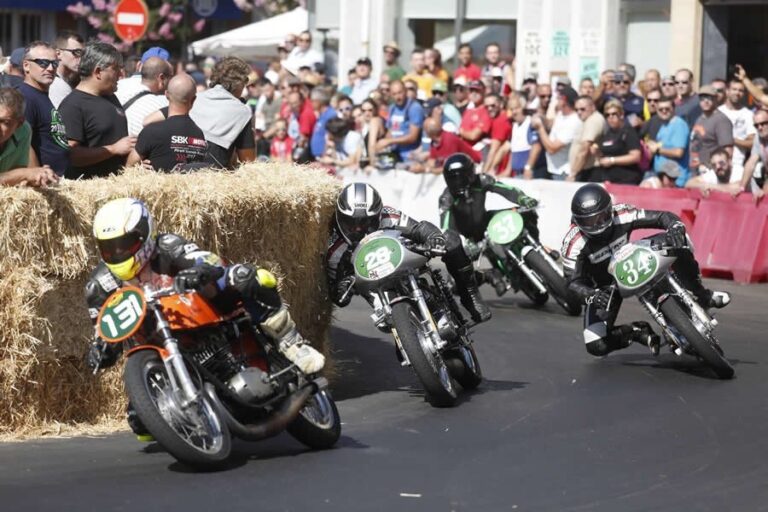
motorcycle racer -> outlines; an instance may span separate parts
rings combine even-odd
[[[444,234],[434,225],[425,221],[418,222],[396,209],[383,205],[380,195],[370,184],[354,183],[344,187],[338,197],[335,218],[326,256],[331,298],[339,306],[344,307],[352,300],[349,291],[354,283],[354,272],[351,260],[352,253],[362,239],[368,234],[381,229],[393,229],[401,232],[404,238],[446,252],[442,258],[449,272],[456,281],[462,304],[468,311],[475,322],[487,321],[491,316],[490,310],[483,301],[477,286],[471,261],[465,252],[457,235],[453,232]]]
[[[679,217],[668,211],[644,210],[628,204],[614,205],[610,194],[599,184],[587,184],[578,189],[573,198],[571,208],[573,222],[563,241],[564,268],[569,279],[569,287],[587,303],[584,316],[584,339],[587,351],[594,356],[603,356],[613,351],[628,347],[633,341],[648,345],[654,355],[658,354],[660,341],[647,322],[633,322],[629,324],[614,326],[623,299],[611,285],[614,281],[608,271],[608,265],[613,253],[629,242],[631,233],[638,229],[661,229],[667,232],[663,235],[664,245],[674,249],[677,259],[672,268],[687,289],[691,291],[703,308],[723,308],[731,301],[729,293],[709,290],[702,283],[698,265],[689,246],[685,228]]]
[[[439,206],[442,230],[455,236],[461,235],[473,242],[480,242],[484,237],[489,223],[498,210],[487,211],[485,207],[487,193],[497,194],[524,208],[535,208],[539,202],[515,187],[496,181],[491,175],[475,173],[475,164],[469,156],[463,153],[455,153],[446,159],[443,169],[443,176],[447,185],[439,200]],[[506,284],[500,271],[496,267],[482,273],[483,279],[494,287],[498,295],[502,295],[506,290]],[[521,213],[526,228],[533,238],[538,239],[537,215],[534,210]]]
[[[178,290],[196,290],[222,313],[230,312],[242,304],[283,355],[306,374],[316,373],[324,367],[324,356],[306,342],[299,332],[277,290],[277,279],[269,271],[246,264],[229,265],[214,253],[200,249],[197,245],[175,234],[156,234],[151,213],[142,201],[131,198],[121,198],[110,201],[100,208],[94,217],[93,228],[101,259],[85,286],[85,295],[91,320],[95,323],[103,304],[111,294],[125,283],[134,285],[151,284],[158,286],[173,286]],[[98,338],[91,343],[87,357],[87,365],[94,370],[114,365],[122,349],[122,344],[108,344]]]

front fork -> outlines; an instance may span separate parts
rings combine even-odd
[[[185,364],[184,359],[178,347],[178,342],[173,335],[169,325],[164,316],[156,306],[152,308],[156,321],[156,329],[162,340],[164,349],[167,351],[168,355],[163,361],[175,396],[179,399],[179,405],[184,409],[197,400],[200,395],[191,378]]]
[[[524,256],[530,251],[535,250],[533,247],[526,245],[521,252],[521,257],[519,257],[509,248],[504,248],[507,255],[536,288],[541,295],[548,293],[546,288],[537,275],[527,264],[524,260]]]
[[[526,237],[530,244],[543,258],[551,268],[553,268],[563,279],[565,276],[563,270],[555,261],[551,256],[537,240],[528,233],[526,231]]]
[[[423,319],[423,325],[428,328],[427,331],[430,339],[434,347],[435,351],[442,349],[447,343],[440,337],[438,328],[430,311],[423,293],[418,284],[416,277],[411,273],[408,278],[412,291],[412,297],[415,299],[421,315]]]

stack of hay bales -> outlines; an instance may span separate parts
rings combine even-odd
[[[21,435],[41,433],[57,425],[108,423],[124,416],[125,402],[120,367],[95,377],[85,368],[84,355],[93,333],[83,295],[84,282],[98,261],[90,224],[97,209],[110,199],[128,196],[145,200],[155,218],[158,232],[174,232],[234,262],[254,262],[275,272],[280,279],[280,289],[303,333],[323,350],[332,311],[326,297],[323,257],[340,182],[323,173],[290,165],[254,164],[229,173],[207,171],[186,175],[153,173],[134,168],[115,178],[67,183],[59,187],[42,191],[20,188],[0,189],[0,394],[0,435]]]

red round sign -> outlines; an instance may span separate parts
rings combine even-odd
[[[121,0],[115,9],[114,14],[114,28],[117,36],[126,42],[132,42],[141,39],[144,35],[148,27],[149,19],[149,13],[148,8],[143,0]]]

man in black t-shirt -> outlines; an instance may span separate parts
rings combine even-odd
[[[128,136],[127,123],[124,111],[118,99],[114,95],[122,64],[122,55],[111,45],[99,42],[92,42],[86,45],[79,67],[81,80],[76,89],[63,100],[59,109],[65,125],[70,148],[70,164],[64,176],[71,179],[88,178],[113,174],[125,164],[126,158],[135,144],[137,138]]]
[[[170,80],[165,94],[169,103],[168,116],[166,120],[148,125],[140,132],[135,148],[129,155],[127,165],[133,165],[147,160],[155,170],[163,172],[188,169],[190,165],[205,161],[207,144],[202,131],[188,115],[196,96],[196,84],[190,76],[182,73],[175,76]]]
[[[55,49],[47,43],[41,41],[37,41],[30,44],[25,51],[23,66],[25,73],[25,80],[19,89],[25,99],[25,117],[32,130],[31,145],[41,165],[47,165],[59,176],[63,176],[69,162],[69,148],[64,125],[58,112],[49,98],[48,91],[55,77],[58,63]]]

